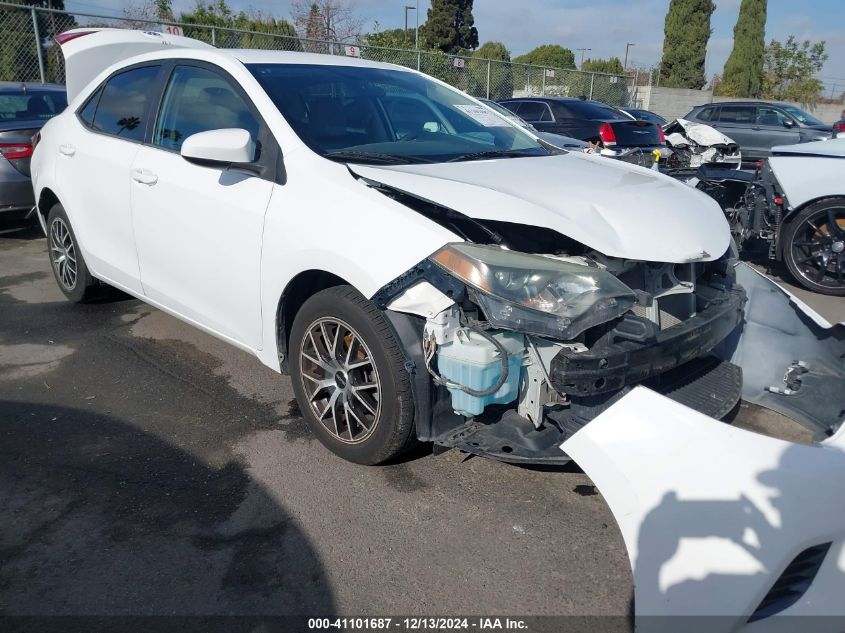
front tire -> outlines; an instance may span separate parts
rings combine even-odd
[[[317,293],[305,302],[295,317],[290,335],[291,369],[293,387],[302,414],[316,436],[329,450],[352,462],[369,465],[383,463],[405,452],[415,442],[413,394],[403,352],[389,323],[378,308],[350,286],[337,286]]]
[[[47,231],[48,249],[52,271],[58,286],[68,300],[73,302],[82,303],[96,299],[102,296],[104,287],[90,273],[78,246],[78,242],[69,220],[61,204],[57,203],[50,209],[47,220]]]
[[[783,254],[785,263],[793,276],[804,287],[817,293],[835,296],[845,296],[845,198],[829,198],[810,205],[797,214],[784,230],[783,237]]]

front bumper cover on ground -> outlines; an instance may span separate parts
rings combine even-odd
[[[627,385],[640,382],[708,354],[741,323],[746,294],[741,287],[736,287],[726,293],[723,299],[715,301],[695,316],[680,324],[647,337],[641,341],[625,338],[585,352],[561,351],[552,359],[550,376],[553,387],[559,392],[574,396],[591,396],[617,391]]]

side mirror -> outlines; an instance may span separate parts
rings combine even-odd
[[[792,119],[786,118],[783,121],[783,126],[787,128],[792,128],[795,126],[795,122]]]
[[[180,153],[183,158],[194,163],[209,166],[227,167],[232,166],[243,166],[253,162],[255,150],[254,144],[248,131],[238,128],[231,128],[205,131],[194,134],[185,139],[181,147]]]

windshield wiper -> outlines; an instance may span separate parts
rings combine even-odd
[[[491,150],[481,151],[463,154],[450,159],[445,162],[451,162],[468,161],[487,158],[500,157],[510,158],[513,157],[522,157],[544,155],[534,153],[530,150],[515,150],[501,149],[499,150]]]
[[[346,150],[339,150],[325,154],[326,158],[333,160],[357,162],[367,162],[385,164],[403,164],[423,162],[430,162],[420,158],[409,156],[402,156],[378,152]]]

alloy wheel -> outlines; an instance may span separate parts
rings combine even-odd
[[[791,246],[793,259],[800,273],[807,280],[813,283],[835,289],[845,287],[845,208],[830,207],[817,212],[803,221],[796,231]]]
[[[348,323],[333,317],[323,317],[311,324],[301,344],[299,358],[303,389],[312,413],[329,434],[339,441],[350,444],[357,444],[370,437],[378,423],[381,409],[381,385],[377,369],[371,352],[359,334]]]
[[[57,278],[64,288],[69,291],[73,290],[76,285],[78,272],[75,246],[73,238],[67,225],[61,218],[54,218],[51,224],[50,233],[50,243],[51,259]]]

